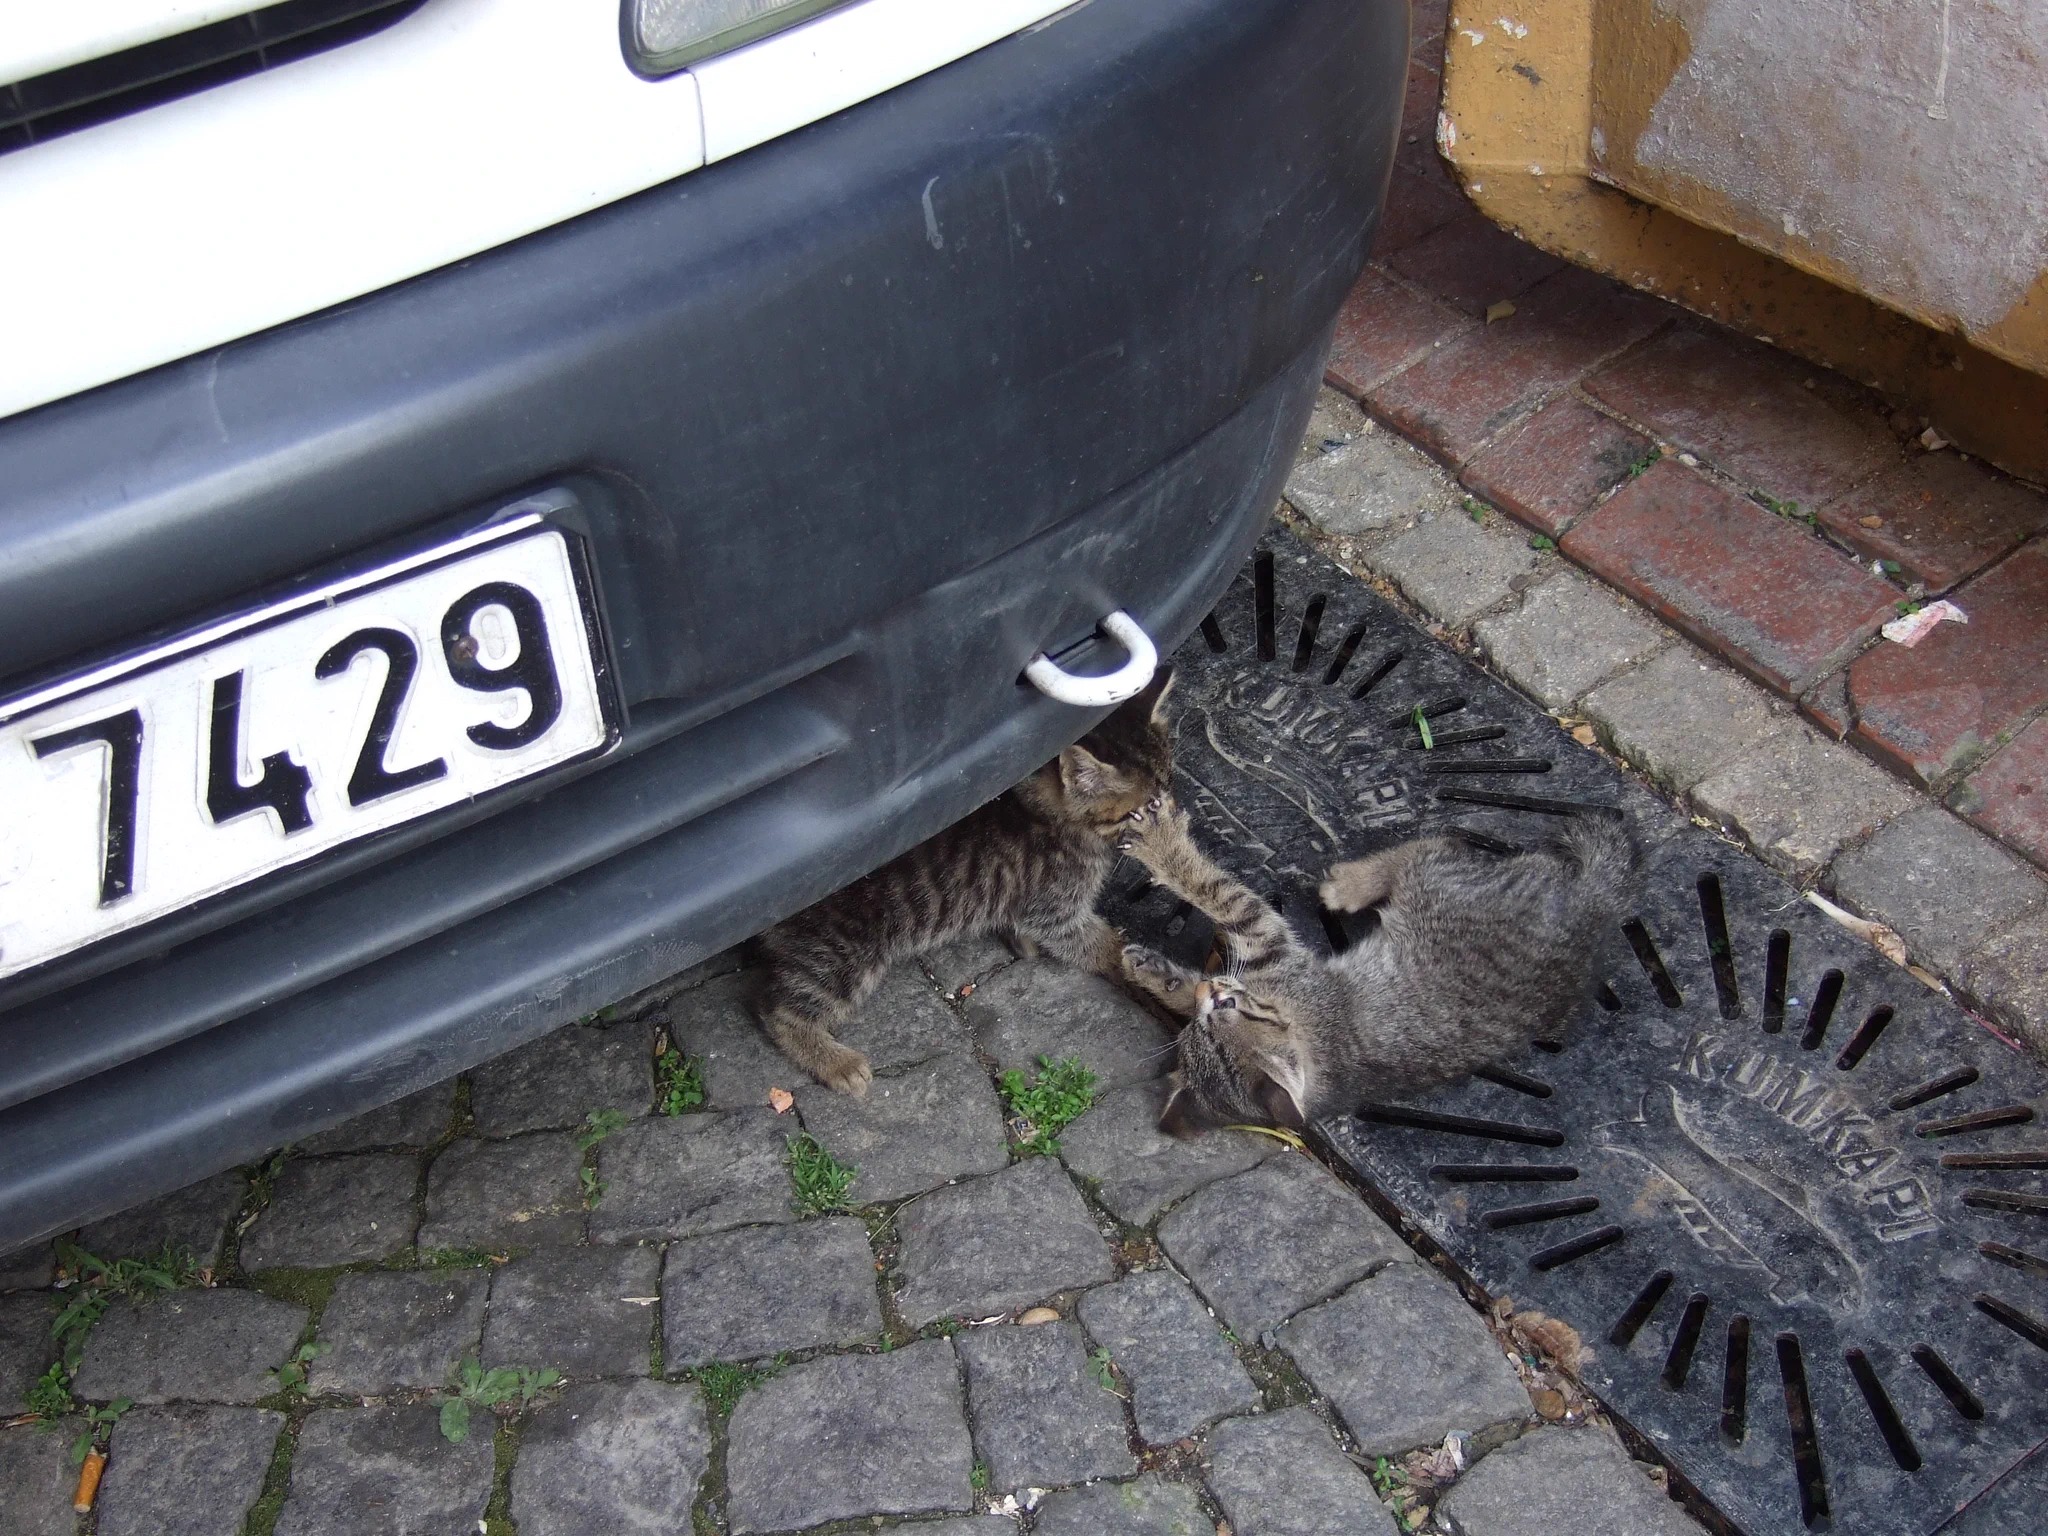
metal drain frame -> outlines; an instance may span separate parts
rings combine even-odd
[[[2008,1529],[2000,1515],[2047,1493],[2048,1307],[2048,1139],[2041,1070],[1805,904],[1795,890],[1743,852],[1701,831],[1508,689],[1284,531],[1275,529],[1174,664],[1179,790],[1209,851],[1285,911],[1302,937],[1327,950],[1360,930],[1316,906],[1313,889],[1328,865],[1424,833],[1454,831],[1495,850],[1530,843],[1557,817],[1610,806],[1630,818],[1647,852],[1645,899],[1605,956],[1602,985],[1563,1039],[1413,1104],[1377,1105],[1320,1127],[1328,1147],[1483,1289],[1570,1322],[1589,1346],[1581,1379],[1725,1518],[1753,1536],[1836,1528],[1866,1536]],[[1149,885],[1134,864],[1119,871],[1105,907],[1113,920],[1197,965],[1211,942],[1207,921]],[[1435,744],[1426,750],[1413,720],[1419,707]]]

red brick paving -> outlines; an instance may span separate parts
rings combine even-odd
[[[1433,66],[1415,61],[1409,65],[1396,153],[1396,165],[1455,190],[1454,178],[1436,149],[1436,129],[1441,93],[1440,77]]]
[[[2013,741],[1973,775],[1951,796],[1950,804],[1979,825],[2040,864],[2048,865],[2048,718],[2040,718],[2024,729]]]
[[[1412,50],[1415,58],[1434,63],[1442,58],[1446,31],[1449,0],[1415,0],[1412,10]]]
[[[1339,316],[1326,371],[1327,381],[1355,396],[1362,396],[1387,377],[1428,352],[1434,344],[1471,330],[1473,321],[1419,294],[1374,269],[1368,267],[1348,297]]]
[[[1763,682],[1795,694],[1837,666],[1894,611],[1895,590],[1802,528],[1668,458],[1657,463],[1577,524],[1560,543],[1567,555],[1643,602],[1685,632]]]
[[[1563,262],[1506,232],[1474,210],[1393,255],[1389,264],[1395,271],[1476,317],[1499,299],[1515,300],[1543,279],[1563,269]]]
[[[1373,258],[1380,261],[1470,210],[1471,205],[1462,193],[1440,181],[1423,177],[1397,167],[1392,174],[1380,227],[1373,246]]]
[[[1668,319],[1665,309],[1596,274],[1569,268],[1538,283],[1517,300],[1515,312],[1441,348],[1371,392],[1366,401],[1376,413],[1453,464],[1462,464],[1519,417],[1574,382],[1603,359],[1647,336]]]
[[[1525,424],[1471,460],[1462,478],[1467,486],[1523,522],[1555,538],[1605,491],[1617,483],[1656,446],[1648,439],[1575,398],[1566,396],[1545,407]]]
[[[1586,387],[1599,400],[1707,459],[1746,485],[1812,512],[1897,459],[1899,447],[1873,408],[1860,413],[1841,410],[1828,396],[1843,392],[1804,389],[1803,380],[1817,375],[1815,367],[1725,333],[1678,327],[1594,377]]]
[[[1871,753],[1925,784],[1934,784],[1983,755],[2048,704],[2048,542],[2035,541],[1951,596],[1969,616],[1969,624],[1940,623],[1914,648],[1882,643],[1857,659],[1849,671],[1849,695],[1857,716],[1855,739]]]
[[[1897,561],[1905,579],[1924,582],[1931,591],[1944,591],[2013,549],[2031,535],[2048,528],[2048,498],[1952,451],[1921,454],[1819,510],[1820,520],[1844,542],[1872,557]],[[1866,517],[1882,520],[1877,529],[1863,526]]]

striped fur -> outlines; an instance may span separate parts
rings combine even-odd
[[[1524,853],[1495,858],[1457,839],[1425,838],[1334,867],[1319,890],[1325,907],[1339,912],[1377,911],[1378,928],[1342,955],[1319,957],[1302,944],[1271,906],[1208,860],[1191,841],[1185,816],[1175,810],[1145,827],[1130,848],[1160,882],[1215,920],[1225,951],[1224,973],[1206,979],[1137,944],[1122,952],[1126,980],[1192,1021],[1183,1033],[1161,1129],[1183,1136],[1234,1122],[1293,1125],[1352,1110],[1365,1100],[1417,1092],[1463,1076],[1561,1028],[1590,985],[1597,942],[1627,911],[1639,861],[1636,845],[1618,818],[1575,818],[1553,843]]]
[[[897,859],[770,930],[759,940],[768,973],[756,1006],[759,1023],[788,1059],[831,1088],[861,1096],[873,1075],[866,1056],[836,1039],[833,1032],[869,994],[895,961],[958,938],[996,933],[1021,954],[1042,954],[1109,977],[1121,976],[1121,938],[1094,910],[1099,891],[1119,857],[1119,843],[1160,807],[1170,788],[1171,750],[1164,709],[1171,674],[1163,668],[1146,690],[1012,790]]]

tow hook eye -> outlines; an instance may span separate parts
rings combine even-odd
[[[1140,693],[1153,677],[1158,659],[1155,644],[1128,614],[1119,609],[1105,616],[1097,627],[1127,651],[1130,659],[1117,671],[1098,677],[1078,676],[1059,667],[1042,651],[1025,667],[1025,677],[1044,694],[1059,702],[1087,709],[1120,703]]]

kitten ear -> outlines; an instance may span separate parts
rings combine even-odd
[[[1254,1080],[1248,1085],[1253,1098],[1274,1123],[1298,1131],[1306,1130],[1308,1121],[1302,1103],[1305,1085],[1300,1071],[1289,1059],[1261,1052],[1254,1067]]]
[[[1200,1103],[1187,1088],[1181,1073],[1177,1071],[1168,1075],[1169,1096],[1156,1124],[1160,1132],[1180,1140],[1192,1140],[1204,1132],[1222,1127],[1226,1122]]]
[[[1078,743],[1064,749],[1057,760],[1061,785],[1067,792],[1091,799],[1101,798],[1113,793],[1122,785],[1121,777],[1100,759]]]
[[[1152,725],[1165,726],[1165,704],[1175,682],[1173,666],[1163,663],[1155,671],[1151,680],[1132,702],[1138,708],[1147,712]]]

